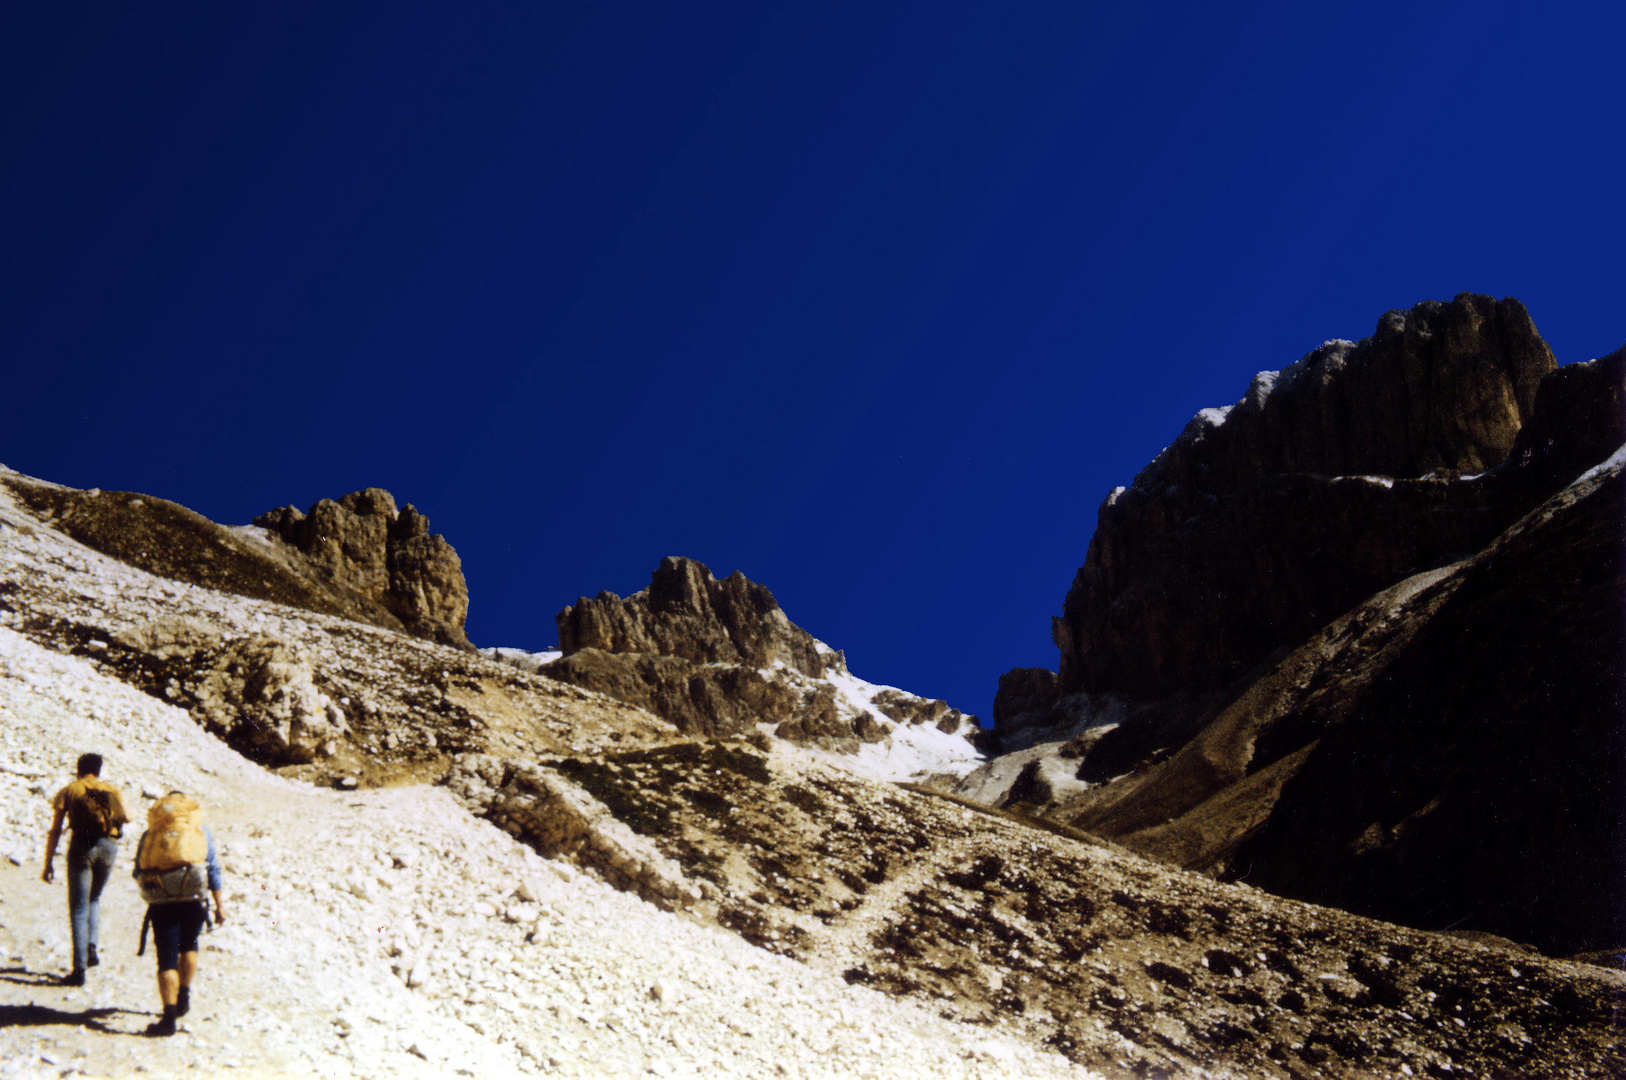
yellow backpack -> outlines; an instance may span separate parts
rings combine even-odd
[[[142,899],[149,904],[201,900],[207,895],[208,839],[203,829],[201,808],[195,801],[180,793],[171,793],[153,804],[148,813],[148,829],[138,848],[134,874]],[[146,941],[143,927],[143,948]]]
[[[206,863],[209,844],[203,829],[201,807],[189,797],[178,793],[172,793],[154,803],[148,813],[148,829],[137,853],[137,869],[144,871],[162,871],[188,864]]]

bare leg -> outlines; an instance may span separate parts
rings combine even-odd
[[[162,1004],[166,1006],[172,1006],[177,1003],[180,978],[176,969],[160,970],[157,975],[159,992]],[[192,958],[191,968],[195,971],[196,961],[196,953],[183,954],[181,962],[185,966],[187,956]]]
[[[198,962],[198,951],[191,951],[180,954],[178,961],[178,987],[189,987],[196,973]]]

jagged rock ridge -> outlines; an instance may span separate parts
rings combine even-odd
[[[411,505],[397,515],[392,495],[375,488],[316,503],[307,516],[290,506],[270,512],[248,527],[225,527],[169,500],[135,492],[68,488],[8,471],[0,474],[0,483],[39,519],[101,553],[165,578],[371,624],[463,648],[469,647],[463,628],[467,610],[467,588],[456,552]]]
[[[1552,355],[1519,301],[1462,294],[1450,303],[1428,302],[1383,316],[1373,336],[1358,343],[1328,342],[1281,372],[1262,372],[1235,406],[1204,410],[1127,488],[1114,491],[1101,506],[1096,534],[1052,631],[1060,651],[1059,692],[1111,693],[1147,701],[1221,686],[1241,676],[1277,649],[1297,642],[1365,597],[1420,569],[1478,548],[1529,507],[1503,507],[1461,477],[1485,472],[1505,460],[1534,404],[1539,383],[1555,367]]]
[[[781,663],[816,679],[825,672],[825,659],[812,636],[790,622],[769,590],[737,570],[720,582],[698,561],[668,556],[657,566],[646,589],[625,599],[607,591],[564,608],[556,617],[560,650],[567,655],[589,647],[612,653],[654,654],[704,663],[727,663],[767,669]]]
[[[266,529],[297,551],[309,567],[339,591],[362,598],[393,616],[408,632],[427,639],[464,648],[471,647],[463,630],[468,608],[468,590],[455,549],[440,535],[429,532],[429,520],[410,504],[398,512],[392,494],[380,488],[369,488],[334,499],[320,499],[304,514],[291,505],[278,508],[256,518],[253,524]]]
[[[869,760],[892,757],[902,776],[967,770],[975,763],[982,733],[978,720],[941,702],[862,682],[848,672],[843,654],[823,644],[789,620],[768,589],[737,571],[719,582],[704,564],[686,558],[665,557],[652,574],[650,587],[624,599],[608,592],[564,608],[556,618],[562,657],[537,669],[540,674],[615,697],[666,718],[684,732],[715,736],[748,734],[767,727],[778,737]]]

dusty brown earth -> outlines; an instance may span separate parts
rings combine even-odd
[[[1626,978],[1598,967],[1549,960],[1507,943],[1473,942],[1398,928],[1170,869],[1100,841],[917,789],[878,785],[805,760],[792,747],[686,743],[640,751],[547,760],[544,769],[573,780],[707,888],[695,911],[762,947],[902,997],[931,1001],[946,1015],[971,1024],[1008,1024],[1107,1075],[1148,1076],[1235,1069],[1248,1076],[1612,1076],[1626,1071],[1626,1054],[1619,1045]],[[489,802],[494,820],[524,838],[533,829],[499,796]]]

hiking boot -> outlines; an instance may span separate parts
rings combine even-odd
[[[159,1020],[152,1023],[145,1029],[144,1034],[150,1037],[165,1037],[175,1035],[177,1030],[175,1018],[166,1012],[165,1016]]]
[[[88,946],[87,968],[94,967],[99,965],[99,958],[97,946],[93,944]]]
[[[190,1007],[190,987],[181,985],[178,989],[177,1003],[173,1008],[173,1015],[177,1018],[187,1015]]]
[[[84,969],[75,969],[67,975],[63,977],[61,985],[75,987],[83,987],[87,981]]]

